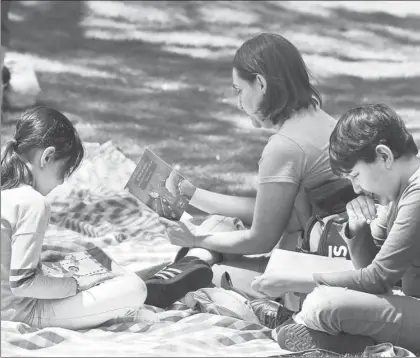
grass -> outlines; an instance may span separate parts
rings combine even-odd
[[[341,2],[211,1],[14,1],[11,10],[11,56],[21,54],[32,60],[43,92],[43,102],[64,111],[75,123],[84,141],[103,143],[110,139],[129,157],[137,162],[144,148],[148,146],[170,163],[179,166],[180,171],[198,186],[220,192],[243,195],[255,192],[254,182],[259,158],[269,133],[251,128],[248,118],[238,110],[231,88],[231,60],[238,46],[250,36],[263,31],[280,33],[293,42],[301,51],[323,97],[325,111],[336,117],[357,104],[369,102],[387,103],[394,108],[410,123],[420,123],[420,2]],[[1,141],[9,140],[20,111],[6,113],[1,127]]]

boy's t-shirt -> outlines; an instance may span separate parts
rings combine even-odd
[[[72,296],[76,293],[76,281],[71,278],[60,278],[43,276],[40,265],[40,256],[43,242],[50,218],[50,209],[45,197],[28,185],[23,185],[17,188],[1,191],[1,300],[2,304],[1,311],[2,320],[24,320],[31,315],[35,315],[42,304],[38,299],[47,299],[62,298]]]
[[[284,182],[293,183],[299,186],[298,193],[294,205],[292,214],[287,227],[279,243],[279,248],[294,250],[297,243],[297,239],[302,232],[308,220],[313,213],[305,189],[314,189],[328,182],[339,180],[332,172],[329,163],[329,138],[336,124],[336,120],[320,109],[317,108],[299,112],[284,123],[277,133],[270,137],[259,162],[259,171],[258,175],[259,185],[264,185],[265,183]]]
[[[348,236],[347,225],[342,233],[343,238],[347,241],[353,263],[357,269],[339,273],[324,273],[314,274],[314,279],[317,284],[344,287],[354,290],[376,294],[388,293],[401,278],[403,292],[408,296],[420,298],[420,168],[410,177],[406,186],[402,188],[397,200],[389,205],[386,210],[382,211],[370,226],[367,226],[352,238]],[[375,245],[374,239],[384,242],[380,249]]]

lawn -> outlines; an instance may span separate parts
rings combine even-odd
[[[11,12],[11,53],[24,55],[32,60],[42,89],[44,102],[65,112],[75,122],[83,140],[102,143],[110,139],[131,159],[138,161],[143,150],[147,146],[179,169],[193,182],[200,187],[226,193],[248,194],[253,192],[258,159],[270,133],[251,128],[248,118],[236,108],[236,99],[231,89],[231,60],[238,46],[250,36],[263,31],[281,33],[300,49],[324,100],[324,110],[336,117],[357,104],[371,102],[383,102],[395,108],[406,121],[420,123],[420,2],[375,2],[195,1],[13,1]],[[11,136],[19,110],[4,115],[1,131],[2,144]]]

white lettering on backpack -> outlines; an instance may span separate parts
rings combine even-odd
[[[348,248],[345,246],[337,246],[329,245],[328,248],[328,257],[346,257],[348,253]]]

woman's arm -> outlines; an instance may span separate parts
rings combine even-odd
[[[298,191],[298,186],[292,183],[278,182],[270,183],[260,184],[256,198],[254,218],[251,229],[232,232],[222,232],[203,234],[195,237],[194,242],[195,246],[204,248],[214,251],[231,254],[260,254],[269,252],[273,249],[280,239],[287,225],[294,206],[294,202]]]
[[[197,188],[189,203],[191,205],[198,209],[210,214],[216,214],[229,217],[235,217],[240,219],[245,225],[249,226],[252,224],[255,204],[255,198],[247,197],[239,197],[211,192],[203,189]]]

